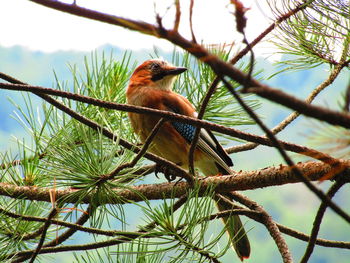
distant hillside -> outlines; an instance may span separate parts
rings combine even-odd
[[[83,66],[83,61],[85,56],[89,56],[92,52],[70,51],[59,51],[50,53],[46,53],[39,51],[32,51],[24,47],[18,46],[8,48],[0,47],[0,69],[2,72],[6,72],[15,76],[20,79],[32,84],[46,86],[51,86],[54,81],[53,74],[54,70],[61,79],[69,79],[71,75],[68,67],[67,66],[68,64],[72,65]],[[116,59],[121,58],[125,51],[109,45],[105,45],[97,49],[97,53],[102,53],[103,52],[108,55],[112,52]],[[144,51],[138,51],[132,52],[132,55],[135,60],[140,61],[147,59],[152,51],[148,50]]]
[[[71,74],[68,65],[76,65],[78,69],[82,69],[84,62],[84,57],[88,57],[93,53],[89,52],[69,51],[59,51],[50,53],[46,53],[39,51],[33,51],[21,46],[15,46],[10,48],[0,47],[0,71],[15,77],[30,84],[51,87],[55,81],[53,72],[55,72],[60,80],[71,80]],[[270,85],[287,91],[297,96],[302,98],[306,97],[308,93],[325,79],[327,69],[319,67],[311,70],[280,74],[269,80],[262,80]],[[13,111],[13,107],[7,100],[3,100],[0,109],[0,135],[7,136],[7,132],[16,130],[23,131],[13,119],[8,117]],[[318,99],[319,103],[324,104],[332,105],[341,99],[341,93],[345,88],[347,80],[344,73],[343,76],[337,80],[330,90],[321,95]],[[275,110],[275,107],[270,103],[266,103],[259,111],[262,116],[269,117],[265,119],[271,120],[270,126],[276,125],[290,111]],[[274,73],[279,70],[267,60],[262,58],[257,58],[256,62],[255,71],[263,70],[262,76],[266,77]],[[110,45],[104,45],[96,50],[98,55],[104,54],[108,56],[112,53],[116,60],[120,59],[125,51]],[[155,56],[153,50],[132,51],[132,59],[138,63]],[[3,98],[8,96],[14,99],[17,103],[21,103],[21,95],[17,92],[0,90],[0,93]],[[172,54],[156,50],[157,54],[170,61]],[[3,149],[8,144],[8,140],[1,140],[0,149]]]
[[[59,51],[50,53],[46,53],[39,51],[33,51],[21,46],[15,46],[10,48],[0,47],[0,71],[10,75],[32,85],[38,85],[51,88],[54,82],[55,84],[54,71],[60,80],[71,80],[71,73],[68,65],[75,65],[82,70],[84,63],[84,57],[89,57],[93,52],[65,51]],[[24,136],[24,131],[13,118],[9,116],[13,114],[14,107],[7,99],[3,99],[0,108],[0,150],[7,149],[9,145],[13,145],[9,139],[11,134],[20,137]],[[115,59],[120,59],[125,51],[109,45],[105,45],[96,50],[97,54],[102,55],[103,51],[108,56],[112,53]],[[10,97],[19,104],[23,103],[20,93],[11,91],[0,90],[0,94],[2,98]],[[140,62],[149,58],[152,50],[138,51],[132,52],[132,59]],[[38,98],[33,96],[34,101],[41,102]],[[161,54],[165,58],[172,54]]]
[[[59,51],[50,53],[46,53],[39,51],[33,51],[21,46],[15,46],[10,48],[0,47],[0,71],[15,77],[30,84],[51,87],[55,81],[53,72],[55,72],[60,80],[71,80],[71,74],[68,65],[76,65],[78,69],[82,69],[84,62],[84,57],[92,55],[92,52],[66,51]],[[326,70],[328,69],[318,67],[311,70],[280,74],[269,80],[262,80],[270,85],[287,91],[297,96],[302,98],[306,97],[309,92],[323,81],[327,75]],[[332,105],[341,99],[341,93],[347,85],[346,74],[343,74],[336,82],[331,89],[320,96],[317,100],[323,105],[327,102],[328,105]],[[17,123],[8,116],[13,112],[13,107],[7,100],[3,100],[0,109],[0,133],[6,133],[18,127]],[[266,116],[272,122],[268,125],[276,125],[289,111],[284,112],[280,110],[276,111],[271,103],[265,103],[259,112],[262,116]],[[267,60],[262,58],[257,58],[256,62],[255,71],[263,70],[262,76],[266,77],[279,70]],[[120,59],[125,51],[110,45],[104,45],[96,50],[98,55],[104,54],[108,56],[112,53],[116,60]],[[155,56],[153,50],[132,51],[132,59],[138,63]],[[14,99],[17,103],[21,103],[20,96],[18,92],[0,90],[0,93],[3,98],[8,96]],[[157,50],[157,54],[170,61],[172,54]],[[5,145],[3,140],[0,144],[0,150],[8,143],[6,139]]]

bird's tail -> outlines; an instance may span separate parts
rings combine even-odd
[[[222,218],[225,224],[226,230],[229,236],[232,246],[241,260],[242,261],[245,259],[249,258],[250,252],[250,243],[242,223],[238,215],[232,215],[230,216],[224,217]],[[218,200],[217,202],[217,206],[220,211],[229,210],[233,207],[222,200]]]

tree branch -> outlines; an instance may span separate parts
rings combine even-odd
[[[218,76],[227,76],[241,84],[249,86],[248,92],[252,92],[260,96],[297,111],[304,115],[324,121],[334,125],[338,125],[346,128],[350,128],[350,114],[333,111],[322,107],[310,105],[302,100],[296,98],[279,90],[274,89],[252,78],[246,84],[247,75],[230,64],[223,61],[213,54],[209,52],[202,46],[186,39],[180,35],[177,31],[171,30],[166,30],[162,25],[156,26],[143,22],[136,21],[106,14],[80,7],[50,0],[30,0],[33,2],[55,9],[80,16],[120,26],[143,33],[163,38],[184,49],[202,61],[209,65]],[[296,12],[307,7],[313,1],[307,1],[297,8]]]
[[[247,89],[247,92],[254,93],[259,96],[279,104],[286,107],[294,110],[306,116],[314,118],[328,123],[334,125],[338,125],[346,128],[350,128],[350,114],[341,112],[338,112],[325,108],[319,106],[311,105],[305,102],[279,90],[266,86],[260,86],[258,87],[251,87]]]
[[[173,30],[176,31],[178,31],[180,22],[181,15],[180,0],[175,0],[175,10],[176,8],[175,18]]]
[[[144,232],[132,232],[128,231],[108,230],[87,227],[64,221],[55,219],[51,219],[51,223],[56,225],[61,226],[72,228],[83,232],[114,237],[115,236],[120,236],[125,237],[130,236],[130,239],[136,235],[142,236]],[[208,217],[204,218],[198,220],[199,222],[203,220],[213,220],[224,217],[234,214],[240,215],[244,215],[256,221],[260,222],[260,217],[258,212],[247,209],[237,208],[233,210],[229,210],[220,212],[213,214]],[[318,238],[315,243],[320,246],[346,249],[350,249],[350,242],[337,241]],[[17,214],[0,208],[0,213],[10,217],[22,220],[36,222],[46,222],[47,218]],[[281,232],[290,236],[306,242],[309,242],[310,237],[304,233],[300,232],[277,223],[277,225]],[[154,223],[142,228],[142,231],[148,231],[155,227]],[[178,206],[174,206],[173,211],[175,211]]]
[[[37,246],[37,247],[31,257],[29,262],[32,263],[36,260],[35,259],[39,253],[42,248],[46,235],[48,229],[51,223],[52,218],[57,214],[57,212],[58,208],[53,208],[49,214],[44,225],[43,230],[41,236],[41,237]]]
[[[313,226],[310,237],[308,243],[308,245],[302,258],[300,262],[303,263],[307,263],[313,251],[314,247],[316,243],[317,237],[325,211],[326,211],[327,205],[325,202],[322,202],[318,210],[314,220]],[[333,198],[336,193],[345,183],[345,181],[341,180],[337,180],[332,186],[329,190],[327,194],[328,198]]]
[[[46,95],[47,94],[59,96],[105,108],[144,114],[150,114],[169,119],[191,124],[197,127],[200,127],[219,132],[234,137],[268,146],[274,147],[274,144],[267,138],[263,136],[259,136],[244,132],[238,130],[195,118],[185,116],[167,111],[162,111],[154,109],[124,104],[120,104],[101,100],[81,95],[63,91],[37,86],[33,86],[27,85],[3,73],[0,73],[0,78],[4,79],[11,82],[18,81],[14,83],[20,82],[21,84],[0,83],[0,88],[32,92],[69,115],[75,119],[96,130],[102,130],[105,136],[114,139],[113,134],[104,128],[67,107],[61,103]],[[337,160],[328,155],[310,148],[282,141],[279,142],[285,150],[292,151],[301,154],[329,163],[337,164]],[[171,162],[146,152],[145,157],[156,162],[168,163],[169,167]],[[124,147],[137,153],[139,148],[120,138],[120,144]]]
[[[222,80],[225,84],[228,89],[239,103],[242,107],[249,115],[260,127],[266,134],[266,136],[270,139],[285,161],[292,170],[301,180],[307,187],[310,191],[314,193],[318,198],[324,202],[335,212],[340,216],[350,223],[350,216],[343,210],[338,206],[319,189],[311,183],[307,177],[296,167],[294,163],[289,157],[283,148],[283,147],[273,134],[265,125],[255,113],[254,111],[250,109],[240,97],[230,84],[223,77]],[[243,88],[246,89],[246,87]]]
[[[345,65],[344,63],[341,63],[334,67],[334,68],[329,75],[327,79],[314,89],[305,100],[305,102],[310,104],[318,94],[322,91],[327,87],[333,83],[333,82],[338,76]],[[281,122],[273,128],[271,130],[272,133],[275,134],[279,133],[281,131],[286,127],[300,115],[300,113],[296,111],[287,116],[282,122]],[[227,149],[227,152],[232,153],[250,150],[255,148],[260,145],[256,143],[247,143],[247,144],[236,146],[231,147]]]
[[[260,222],[265,225],[271,236],[274,240],[281,255],[284,263],[289,263],[293,262],[292,256],[286,243],[286,242],[280,232],[278,227],[269,214],[264,210],[262,206],[258,205],[257,203],[242,195],[236,192],[231,192],[227,195],[231,198],[243,204],[252,210],[260,213],[260,217],[261,221]]]
[[[13,262],[22,262],[27,259],[31,257],[31,259],[35,258],[42,248],[51,247],[55,247],[60,244],[62,243],[70,237],[79,230],[75,227],[74,228],[70,228],[58,236],[58,237],[51,241],[44,244],[43,244],[46,233],[46,230],[43,234],[37,249],[32,253],[28,253],[25,255],[16,257],[15,261]],[[76,222],[75,225],[82,225],[87,222],[87,221],[90,217],[93,209],[91,204],[90,204],[87,209],[88,212],[81,215]],[[54,223],[52,221],[53,216],[49,217],[48,216],[48,220],[49,220],[50,217],[50,223],[49,225],[45,221],[45,229],[47,230],[49,226],[50,224]]]
[[[215,176],[198,179],[202,189],[201,194],[203,194],[207,188],[215,186],[215,190],[219,193],[226,193],[232,191],[249,190],[292,183],[298,183],[302,180],[292,173],[291,168],[287,166],[279,165],[281,166],[265,168],[261,170],[253,171],[239,172],[234,175],[224,176]],[[177,198],[187,193],[188,189],[192,186],[185,182],[178,182],[176,183],[168,183],[144,185],[133,186],[126,190],[115,190],[117,196],[119,196],[117,200],[110,200],[110,204],[115,204],[129,202],[137,202],[144,201],[144,198],[151,200],[158,200],[166,198]],[[341,171],[334,170],[332,166],[319,162],[313,162],[299,163],[295,165],[310,181],[317,181],[327,174],[332,173],[335,175],[343,177],[348,182],[350,179],[350,161],[341,160],[342,165],[345,169]],[[18,186],[6,183],[0,183],[0,195],[16,198],[20,197],[29,200],[33,200],[50,202],[49,188],[45,188],[32,186]],[[76,189],[57,189],[56,194],[57,200],[66,200],[66,202],[74,203],[78,201],[75,197],[69,195],[77,191]],[[80,200],[83,203],[89,203],[93,197],[92,194],[88,194],[84,199]]]
[[[33,91],[34,94],[40,97],[46,101],[75,119],[96,131],[101,131],[103,135],[111,139],[112,141],[119,137],[100,125],[74,111],[68,107],[47,95],[43,94]],[[146,153],[145,155],[148,159],[160,164],[170,167],[174,170],[178,172],[180,178],[187,178],[190,182],[192,179],[185,170],[175,164],[160,157],[150,153]],[[141,149],[135,145],[132,144],[122,138],[118,139],[118,143],[124,147],[136,153],[138,153]],[[27,84],[16,79],[3,73],[0,73],[0,78],[12,83],[16,83],[15,85],[28,86]],[[95,99],[83,96],[77,94],[73,94],[73,96],[82,97],[93,100],[100,101]],[[47,89],[46,87],[42,89]],[[125,106],[130,106],[129,104]]]
[[[194,33],[193,26],[193,14],[194,0],[190,0],[189,13],[189,25],[191,33],[192,41],[193,43],[197,43],[197,41]]]
[[[198,114],[197,119],[201,120],[203,117],[211,97],[213,95],[220,80],[219,78],[215,78],[211,84],[201,104],[201,106]],[[194,152],[196,148],[199,137],[201,127],[197,127],[192,141],[191,144],[188,155],[189,161],[189,170],[191,174],[194,174]]]
[[[134,167],[137,163],[147,151],[158,131],[164,123],[164,119],[162,117],[154,127],[149,135],[146,140],[141,149],[133,159],[131,162],[125,163],[121,165],[116,168],[109,174],[101,177],[101,183],[114,178],[124,169]]]

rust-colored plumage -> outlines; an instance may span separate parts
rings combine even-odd
[[[187,99],[171,90],[175,75],[171,74],[164,77],[165,78],[157,81],[151,81],[154,74],[162,74],[159,70],[176,70],[177,68],[160,60],[148,60],[136,68],[130,80],[129,86],[127,90],[127,100],[129,104],[157,109],[167,111],[175,111],[180,114],[193,117],[195,116],[195,110],[191,104]],[[178,135],[178,133],[169,122],[165,122],[160,129],[153,141],[150,151],[183,167],[187,168],[189,145],[183,137]],[[159,117],[144,114],[130,113],[128,114],[135,132],[139,135],[141,140],[144,142],[152,130],[159,120]],[[196,151],[195,156],[198,159],[202,152]],[[155,67],[153,63],[159,63],[159,68]]]
[[[128,104],[172,112],[192,117],[198,116],[194,108],[186,98],[172,91],[172,87],[176,76],[187,70],[184,68],[176,67],[162,60],[157,59],[149,60],[138,66],[131,77],[127,92],[127,100]],[[195,128],[191,125],[175,121],[166,121],[158,131],[152,142],[149,151],[154,153],[181,166],[185,169],[188,169],[188,157],[191,141],[194,135]],[[233,164],[230,158],[211,132],[202,128],[194,155],[194,163],[206,176],[219,174],[231,174],[230,168]],[[241,260],[248,257],[250,253],[250,245],[241,222],[238,216],[230,216],[223,218],[233,246]],[[128,113],[133,128],[143,142],[145,141],[160,118],[149,114]],[[217,204],[220,211],[231,209],[223,202],[219,201]]]

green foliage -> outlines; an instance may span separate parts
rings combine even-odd
[[[339,1],[309,0],[304,3],[309,6],[295,15],[290,19],[279,25],[279,29],[275,34],[275,38],[272,42],[279,48],[281,53],[290,55],[291,58],[280,63],[284,68],[280,71],[293,70],[300,70],[307,69],[318,66],[322,64],[327,64],[334,67],[339,61],[343,49],[348,47],[350,43],[350,17],[349,15],[350,9],[348,1]],[[296,1],[284,1],[283,7],[278,7],[274,0],[270,0],[270,5],[277,15],[281,15],[285,13],[294,6]],[[350,59],[350,53],[348,50],[345,55],[345,60]]]
[[[224,227],[214,235],[210,230],[211,222],[207,218],[213,211],[212,192],[207,193],[207,197],[199,198],[198,187],[189,194],[189,198],[182,208],[175,212],[171,210],[174,198],[159,204],[147,201],[127,206],[120,204],[124,201],[115,190],[131,190],[130,186],[142,183],[146,177],[137,170],[148,162],[143,159],[131,168],[123,169],[111,180],[101,179],[117,168],[133,159],[134,154],[119,145],[120,138],[136,143],[139,141],[132,131],[126,113],[89,105],[62,98],[57,98],[64,104],[84,116],[113,131],[116,137],[111,140],[64,114],[54,107],[44,103],[41,108],[34,104],[31,95],[23,94],[24,106],[12,101],[17,110],[15,117],[32,138],[30,142],[18,140],[18,155],[14,156],[9,152],[2,154],[2,161],[5,169],[0,170],[1,182],[15,184],[51,188],[53,192],[53,201],[63,210],[55,217],[72,223],[88,209],[84,201],[87,196],[91,197],[89,223],[91,227],[124,230],[130,228],[130,214],[138,213],[148,223],[153,222],[156,227],[148,230],[146,234],[112,248],[105,248],[83,255],[79,253],[75,254],[76,261],[83,262],[110,261],[115,262],[179,262],[188,261],[205,262],[206,256],[219,257],[225,254],[230,244],[222,239]],[[125,91],[129,78],[135,67],[130,53],[125,53],[121,60],[116,61],[112,54],[109,56],[93,53],[89,58],[85,57],[83,70],[76,65],[69,66],[72,74],[72,81],[60,81],[59,76],[55,74],[57,90],[70,91],[102,100],[126,103]],[[173,53],[173,64],[189,67],[189,71],[176,82],[175,90],[187,96],[198,110],[209,85],[215,76],[208,67],[185,54]],[[0,235],[2,256],[25,249],[34,249],[41,235],[37,230],[43,227],[42,223],[14,219],[0,212],[3,226],[0,230]],[[219,86],[207,108],[205,118],[227,126],[252,123],[231,98],[223,87]],[[0,197],[2,202],[9,204],[4,209],[19,214],[33,215],[45,218],[49,214],[52,204],[44,202],[34,202],[19,199],[9,202],[10,198]],[[45,241],[51,241],[62,232],[64,228],[51,225]],[[55,200],[55,189],[76,189],[63,200]],[[85,243],[92,239],[95,243],[104,239],[94,234],[92,238],[83,239]],[[230,54],[220,49],[217,54],[227,60]],[[247,102],[254,107],[258,105],[256,101],[246,98]],[[14,165],[17,159],[21,160],[19,165]],[[120,205],[105,205],[112,202]],[[222,247],[217,245],[224,241]],[[71,204],[72,200],[78,200]]]
[[[175,65],[179,65],[190,69],[179,76],[179,80],[175,84],[174,90],[183,95],[194,105],[197,111],[199,111],[208,90],[216,76],[209,66],[204,63],[199,62],[194,57],[187,53],[183,54],[174,50],[172,58],[172,63]],[[219,83],[217,88],[206,108],[204,119],[229,127],[240,125],[250,125],[254,123],[248,116],[235,100],[222,83]],[[215,49],[210,47],[210,51],[217,55],[226,62],[232,55],[230,49],[226,51],[225,46],[219,46]],[[244,100],[251,108],[255,109],[259,106],[259,102],[250,95],[243,95]],[[237,67],[246,72],[247,72],[250,64],[244,63],[240,63]],[[237,89],[240,85],[235,82],[231,82],[232,86]]]
[[[105,262],[206,262],[207,258],[203,256],[205,252],[212,257],[219,257],[226,253],[229,247],[228,245],[221,248],[217,245],[225,231],[222,230],[215,234],[211,231],[208,217],[213,211],[213,191],[208,191],[204,197],[199,198],[199,188],[197,185],[189,194],[188,198],[182,209],[176,212],[172,210],[174,204],[174,200],[163,200],[160,205],[154,206],[149,203],[143,207],[143,211],[146,218],[144,218],[146,225],[155,225],[155,228],[149,228],[139,227],[144,230],[144,235],[125,243],[123,242],[113,249],[104,249],[95,253],[87,252],[85,256],[80,256],[76,255],[77,262],[96,262],[96,257]]]
[[[40,236],[36,235],[31,235],[36,232],[42,225],[41,223],[21,220],[14,218],[9,217],[2,212],[0,212],[0,260],[4,258],[5,255],[18,251],[24,250],[30,248],[34,246],[38,243]],[[6,210],[10,210],[15,213],[20,214],[25,214],[35,216],[41,216],[45,215],[49,212],[50,204],[46,203],[38,202],[28,202],[28,201],[19,199],[15,200],[5,197],[1,196],[0,201],[2,205],[2,209]],[[52,236],[51,233],[47,233],[49,237]],[[49,231],[51,232],[55,230]]]
[[[143,209],[149,222],[154,222],[157,226],[152,230],[159,234],[160,243],[153,244],[153,249],[148,249],[154,253],[164,253],[163,258],[167,258],[167,262],[179,262],[186,261],[204,262],[207,260],[202,254],[207,253],[215,257],[223,255],[230,246],[225,246],[215,253],[213,251],[217,250],[217,244],[225,232],[224,230],[214,234],[210,230],[210,221],[206,220],[213,211],[213,191],[208,191],[203,197],[199,198],[199,184],[193,190],[188,193],[188,198],[186,202],[178,212],[174,212],[172,209],[175,200],[165,201],[159,206],[154,208],[150,206]],[[198,254],[198,248],[202,252]]]

